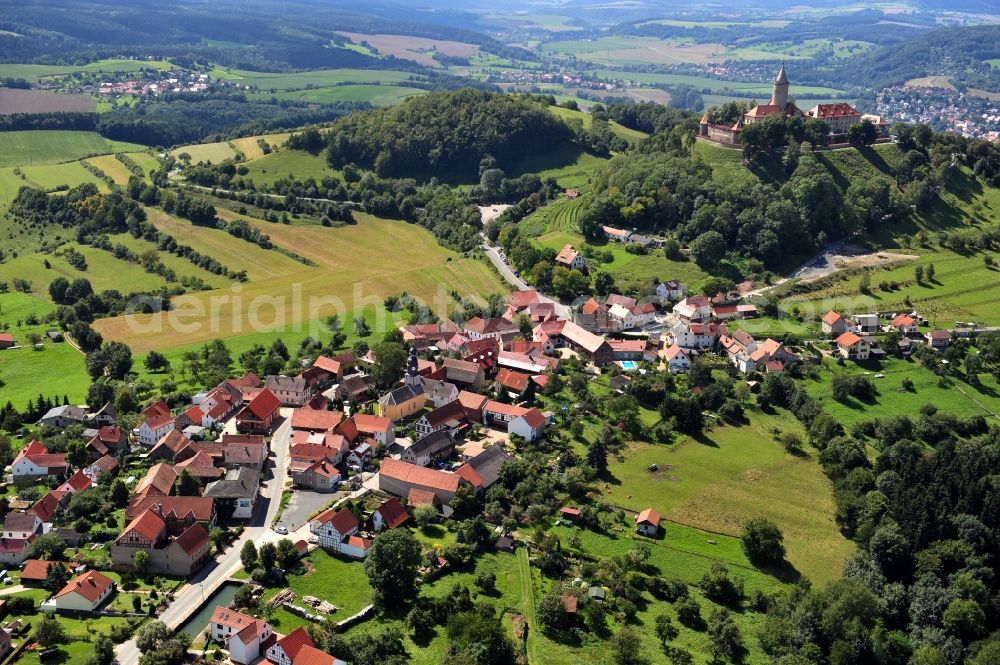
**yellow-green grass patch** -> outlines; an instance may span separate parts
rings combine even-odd
[[[10,282],[15,276],[32,282],[33,290],[41,294],[47,294],[50,283],[58,277],[64,277],[71,281],[77,278],[88,278],[96,292],[112,289],[125,293],[133,291],[149,291],[158,289],[165,283],[160,276],[145,272],[142,267],[117,259],[110,252],[71,242],[61,246],[53,253],[25,253],[0,265],[0,281]],[[64,250],[73,248],[87,259],[87,271],[80,271],[70,266],[63,255]],[[46,260],[51,267],[45,267]]]
[[[751,410],[751,424],[741,427],[721,426],[706,434],[703,440],[686,440],[672,447],[635,443],[628,447],[621,461],[611,460],[608,473],[614,479],[604,491],[613,504],[637,511],[651,506],[670,519],[706,530],[738,536],[744,521],[755,516],[765,516],[776,522],[785,535],[789,561],[801,572],[817,582],[825,582],[835,578],[854,548],[840,533],[833,519],[834,509],[831,486],[813,455],[794,456],[786,452],[770,432],[772,428],[802,432],[798,423],[787,413],[774,416]],[[647,470],[652,464],[657,464],[657,472]],[[671,527],[667,524],[668,540]]]
[[[257,159],[263,157],[264,153],[259,141],[263,140],[270,146],[272,150],[281,146],[285,143],[290,135],[289,132],[259,136],[253,136],[234,139],[230,142],[236,150],[243,154],[247,160]]]
[[[179,279],[184,276],[198,277],[212,287],[220,288],[231,283],[230,279],[213,273],[205,269],[195,265],[187,259],[165,251],[159,250],[155,244],[145,239],[137,238],[127,233],[112,235],[111,240],[113,244],[122,244],[140,256],[147,252],[152,251],[156,252],[160,261],[167,267],[174,270]],[[179,240],[184,244],[189,244],[187,240]]]
[[[350,84],[321,88],[315,88],[304,90],[279,92],[273,95],[269,93],[260,93],[260,97],[267,99],[274,97],[280,100],[287,100],[321,104],[326,104],[347,101],[367,102],[377,106],[387,106],[397,104],[410,97],[426,94],[427,90],[399,85],[357,84]]]
[[[29,182],[24,184],[32,184],[36,187],[50,191],[65,185],[71,188],[84,183],[91,183],[96,185],[99,190],[106,192],[108,188],[105,182],[98,178],[85,168],[81,162],[70,162],[63,164],[54,164],[38,166],[25,166],[20,169]]]
[[[90,381],[85,369],[83,355],[67,343],[51,343],[44,334],[48,329],[57,327],[44,321],[45,317],[55,311],[55,306],[38,293],[30,294],[11,292],[0,295],[0,322],[6,325],[18,344],[25,345],[29,334],[37,334],[43,337],[43,344],[37,351],[27,346],[0,351],[0,381],[4,381],[1,389],[4,401],[10,400],[18,409],[23,409],[29,399],[33,400],[40,394],[53,398],[67,396],[72,403],[81,403],[85,397]],[[24,321],[33,315],[39,321],[34,325],[27,325]]]
[[[381,308],[384,297],[406,291],[433,306],[439,300],[451,305],[447,294],[453,289],[468,296],[502,292],[505,288],[483,262],[461,256],[439,246],[429,232],[415,225],[356,213],[357,224],[338,228],[276,225],[258,221],[252,222],[276,243],[318,262],[314,269],[295,261],[295,270],[279,276],[249,282],[224,291],[189,294],[175,300],[176,312],[134,317],[137,323],[153,328],[143,333],[122,317],[99,320],[94,326],[108,338],[126,341],[137,351],[158,350],[254,332],[282,331],[315,321],[331,314]],[[246,246],[243,263],[230,266],[236,269],[260,269],[249,256],[260,248],[233,238]],[[181,337],[168,322],[179,319],[196,327]],[[278,252],[268,251],[263,261],[272,263],[289,260]],[[233,296],[237,291],[241,302],[235,307],[231,298],[218,303],[217,296]],[[343,305],[326,300],[320,303],[313,298],[338,298]],[[153,224],[170,224],[161,217]],[[250,324],[253,317],[258,317],[259,325]],[[204,234],[204,229],[191,231]]]
[[[116,184],[122,185],[127,184],[129,178],[133,175],[125,165],[112,154],[88,159],[87,162],[104,172],[108,176],[112,178]]]
[[[304,151],[283,149],[252,161],[246,165],[249,171],[246,177],[250,179],[258,186],[269,186],[279,179],[293,177],[301,180],[310,178],[319,179],[325,176],[336,175],[340,173],[330,168],[323,153],[314,155]]]
[[[245,269],[251,281],[268,280],[285,277],[309,270],[307,266],[277,251],[264,249],[255,244],[231,235],[224,230],[195,225],[185,220],[181,220],[155,208],[146,208],[148,221],[162,231],[175,237],[179,243],[186,244],[201,253],[211,256],[230,269],[237,271]],[[262,223],[261,230],[269,235],[283,225],[266,223]],[[225,219],[228,211],[221,211]]]
[[[935,404],[941,411],[961,417],[982,416],[995,423],[1000,409],[1000,393],[995,378],[987,374],[980,375],[981,386],[976,388],[960,377],[951,374],[943,385],[938,376],[922,365],[919,361],[890,358],[884,361],[860,364],[850,363],[841,367],[828,360],[822,366],[816,379],[807,380],[805,387],[837,420],[848,426],[863,420],[900,414],[908,414],[914,417],[925,404]],[[833,376],[840,373],[852,375],[866,374],[872,381],[879,393],[872,403],[867,403],[851,398],[843,403],[833,399],[831,386]],[[902,382],[908,378],[913,384],[913,390],[902,390]],[[884,378],[874,378],[881,373]]]
[[[194,144],[180,147],[175,149],[170,152],[171,155],[177,158],[186,153],[191,157],[191,163],[207,162],[210,163],[217,163],[236,157],[236,152],[229,142],[217,142],[213,143]]]
[[[135,152],[126,153],[127,156],[139,166],[143,169],[147,176],[159,168],[159,162],[154,156],[145,151]]]

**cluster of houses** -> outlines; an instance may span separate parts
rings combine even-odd
[[[951,342],[953,331],[934,328],[921,333],[919,327],[921,319],[917,313],[893,314],[885,324],[878,314],[858,314],[851,317],[846,317],[835,311],[831,310],[824,315],[821,321],[822,332],[835,338],[837,353],[846,360],[862,361],[884,357],[885,352],[871,335],[873,333],[894,331],[898,333],[897,344],[900,355],[907,356],[911,354],[916,345],[922,345],[932,350],[939,351],[945,350]],[[954,331],[960,335],[963,331]]]
[[[263,657],[268,665],[346,665],[346,661],[337,658],[319,649],[304,628],[298,627],[286,635],[277,634],[268,622],[226,607],[217,606],[210,619],[209,632],[212,640],[225,646],[229,653],[229,660],[238,665],[250,665]]]

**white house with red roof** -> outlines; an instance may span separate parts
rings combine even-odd
[[[681,320],[671,328],[671,335],[675,343],[682,348],[690,350],[707,348],[712,347],[721,336],[727,334],[728,330],[724,323],[699,323]]]
[[[314,643],[303,627],[298,627],[290,633],[280,638],[266,650],[265,658],[275,665],[347,665],[346,662],[316,648]]]
[[[537,440],[544,436],[544,431],[548,422],[544,415],[536,408],[526,409],[508,422],[507,427],[508,433],[519,436],[529,442]]]
[[[374,512],[372,516],[373,524],[375,531],[381,531],[386,528],[390,529],[400,526],[409,519],[409,515],[401,503],[397,498],[392,497],[381,504]]]
[[[161,399],[143,410],[145,420],[134,432],[141,444],[148,446],[152,446],[171,430],[175,427],[174,420],[165,401]]]
[[[11,466],[11,473],[14,478],[27,476],[34,477],[65,475],[68,471],[68,465],[64,454],[49,453],[47,448],[41,443],[33,439],[29,444],[18,453]]]
[[[572,245],[566,244],[555,257],[555,263],[568,268],[580,270],[584,269],[586,264],[582,255],[574,249]]]
[[[218,605],[214,611],[209,624],[211,636],[213,640],[224,645],[229,652],[230,660],[239,665],[249,665],[261,656],[262,648],[265,652],[275,640],[273,629],[269,624],[256,618]]]
[[[388,418],[366,414],[358,414],[354,415],[350,418],[358,434],[374,439],[377,443],[384,445],[391,445],[395,440],[395,428],[392,421]]]
[[[829,334],[839,335],[847,331],[847,319],[837,312],[830,309],[822,318],[821,323],[822,333]]]
[[[358,532],[360,525],[357,519],[350,510],[330,508],[309,522],[309,529],[318,539],[318,544],[325,549],[336,552],[341,552],[347,538],[354,535]]]
[[[93,480],[82,470],[77,470],[74,474],[58,487],[56,491],[64,491],[73,494],[88,489],[93,486]]]
[[[918,329],[918,324],[914,317],[909,315],[901,314],[894,318],[890,324],[890,328],[896,330],[906,336],[917,333]]]
[[[115,584],[113,580],[99,572],[91,570],[80,575],[69,582],[59,591],[48,600],[40,604],[40,608],[44,611],[71,611],[92,612],[106,602],[114,592]]]
[[[675,304],[672,310],[675,315],[687,321],[703,321],[711,318],[713,310],[711,299],[703,295],[687,297]]]
[[[649,537],[655,537],[658,535],[660,526],[660,516],[658,512],[652,508],[647,508],[636,515],[635,520],[636,528],[636,532]]]
[[[870,356],[871,346],[866,339],[853,332],[845,332],[838,337],[836,342],[840,355],[846,359],[853,360],[868,360]]]
[[[667,364],[668,369],[672,374],[686,373],[691,365],[692,359],[688,352],[677,344],[675,343],[663,352],[663,357]]]

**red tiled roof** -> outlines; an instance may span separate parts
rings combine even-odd
[[[294,660],[293,665],[333,665],[335,662],[335,657],[310,645],[305,645],[300,648],[297,656]]]
[[[556,263],[570,264],[578,257],[578,253],[572,246],[567,244],[560,251],[555,258]]]
[[[160,399],[143,410],[143,415],[148,419],[157,416],[170,414],[170,409],[164,400]]]
[[[822,322],[828,325],[834,325],[842,319],[842,316],[837,312],[832,310],[823,315]]]
[[[530,375],[504,368],[502,368],[497,372],[496,381],[509,390],[515,391],[521,393],[526,390]]]
[[[435,494],[432,492],[416,488],[411,488],[407,495],[407,502],[410,506],[427,505],[434,505],[437,498]]]
[[[303,646],[315,647],[314,643],[309,635],[303,627],[300,626],[276,642],[282,649],[287,657],[293,660]]]
[[[49,491],[31,507],[31,511],[37,515],[44,522],[52,522],[60,502],[58,494],[53,491]]]
[[[658,526],[660,522],[660,516],[658,512],[651,508],[647,508],[639,513],[635,518],[637,524],[651,524],[655,526]]]
[[[470,464],[464,464],[456,470],[455,474],[461,477],[470,483],[475,488],[480,488],[484,486],[485,482],[476,470]]]
[[[383,520],[389,528],[394,528],[402,524],[410,517],[398,499],[394,497],[382,503],[376,510],[381,516]]]
[[[507,404],[491,400],[484,406],[484,411],[495,414],[516,417],[524,415],[529,409],[515,405]]]
[[[193,555],[210,542],[210,538],[209,534],[201,524],[196,522],[186,529],[181,535],[176,538],[175,543],[179,546],[189,555]]]
[[[292,429],[305,429],[322,431],[331,429],[337,425],[343,417],[343,413],[339,411],[313,410],[312,409],[298,408],[293,410],[291,422]]]
[[[843,347],[849,347],[853,346],[862,340],[860,336],[852,332],[845,332],[838,337],[836,341],[837,345]]]
[[[444,491],[456,492],[460,484],[461,478],[457,475],[415,465],[386,457],[382,462],[379,472],[387,477],[403,482]]]
[[[372,540],[353,535],[347,538],[345,542],[349,545],[360,549],[367,550],[370,548],[373,542]]]
[[[145,539],[151,542],[155,542],[163,532],[166,526],[162,517],[150,507],[129,523],[115,541],[120,541],[128,534],[133,531],[137,532]]]
[[[531,428],[536,430],[546,424],[546,417],[536,408],[532,408],[528,410],[521,416]]]
[[[30,559],[25,562],[22,570],[21,577],[22,581],[26,580],[31,581],[44,581],[47,577],[50,566],[55,565],[64,565],[64,564],[52,561],[48,561],[36,559]]]
[[[82,491],[90,487],[93,483],[90,478],[86,476],[82,470],[77,470],[74,474],[61,485],[59,489],[76,492]]]
[[[830,104],[820,104],[813,108],[809,113],[810,116],[816,118],[825,118],[851,116],[860,116],[861,114],[853,107],[849,104],[845,103],[832,103]]]
[[[229,627],[235,629],[237,628],[242,629],[248,624],[253,625],[258,621],[254,617],[217,605],[210,619],[210,623]]]
[[[91,570],[86,572],[72,580],[61,590],[54,595],[53,598],[58,598],[71,593],[77,593],[92,603],[102,596],[115,583],[111,579],[99,572]]]
[[[517,309],[521,309],[535,302],[539,302],[539,296],[537,290],[525,290],[521,291],[515,291],[510,294],[507,299],[508,304],[509,304]]]
[[[346,509],[329,509],[314,519],[321,524],[325,524],[329,523],[338,533],[344,534],[358,527],[359,523],[357,519],[351,511]]]
[[[359,432],[369,434],[381,432],[388,432],[392,425],[392,421],[387,418],[366,414],[355,414],[352,418],[356,427]]]
[[[274,412],[280,408],[280,402],[276,396],[269,390],[265,388],[260,391],[246,407],[252,413],[260,420],[264,420]]]
[[[138,482],[135,489],[136,495],[150,487],[163,495],[169,495],[177,478],[177,472],[169,465],[165,463],[158,463],[149,469],[145,477]]]
[[[900,315],[893,319],[891,325],[894,327],[906,327],[914,325],[915,321],[913,318],[908,315]]]
[[[138,516],[151,507],[158,505],[163,516],[168,517],[174,516],[181,518],[190,515],[192,519],[201,522],[210,522],[214,506],[214,499],[210,497],[163,496],[154,496],[150,497],[135,498],[126,509],[126,519],[131,515]]]

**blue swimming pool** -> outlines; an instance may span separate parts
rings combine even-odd
[[[638,366],[635,361],[619,361],[618,363],[621,368],[628,371],[634,371]]]

